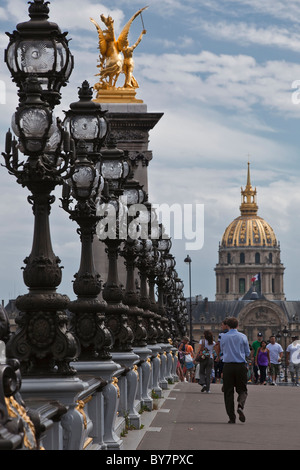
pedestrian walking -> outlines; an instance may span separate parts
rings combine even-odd
[[[186,335],[182,340],[181,344],[180,344],[178,349],[180,354],[183,361],[183,371],[184,381],[186,382],[191,381],[192,383],[194,371],[194,352],[193,348],[189,343],[189,339]]]
[[[288,346],[286,350],[287,356],[287,366],[289,367],[289,371],[291,375],[291,378],[292,382],[295,386],[299,386],[299,382],[300,360],[300,349],[299,336],[292,336],[292,343]]]
[[[213,356],[214,348],[216,343],[213,339],[212,331],[205,330],[204,333],[204,339],[199,341],[200,346],[195,362],[199,362],[200,364],[199,385],[203,386],[202,387],[201,392],[210,393],[210,387],[212,370],[214,365],[214,354]]]
[[[176,373],[178,377],[181,382],[184,382],[184,377],[182,367],[180,362],[178,358],[176,369]]]
[[[270,338],[270,342],[267,346],[268,349],[270,353],[270,373],[272,380],[271,385],[275,386],[276,384],[277,376],[279,375],[280,371],[280,366],[283,353],[283,350],[280,344],[276,342],[276,338],[273,334]]]
[[[214,367],[215,379],[215,383],[221,383],[222,375],[222,370],[223,364],[219,357],[218,356],[215,350],[214,351]]]
[[[183,379],[181,380],[184,380],[183,374],[183,370],[185,361],[185,346],[187,342],[186,340],[185,342],[185,336],[180,343],[178,347],[178,361],[180,364],[180,366],[182,374]]]
[[[247,336],[237,330],[238,326],[238,320],[233,317],[227,319],[227,324],[229,331],[221,337],[220,346],[224,361],[223,376],[224,398],[226,411],[229,417],[229,423],[233,424],[236,422],[236,418],[234,402],[234,391],[236,390],[238,396],[237,400],[238,404],[237,411],[240,422],[245,422],[246,418],[245,419],[244,409],[248,393],[247,388],[247,357],[250,356],[250,350]]]
[[[270,354],[266,341],[262,340],[260,344],[262,345],[258,348],[255,360],[255,365],[259,368],[260,374],[260,384],[266,385],[266,375],[268,366],[270,366]]]
[[[258,371],[259,369],[257,365],[256,364],[256,359],[258,350],[261,346],[261,343],[263,339],[262,333],[258,333],[257,338],[257,340],[252,343],[252,346],[251,355],[253,367],[254,381],[255,384],[258,384],[259,380]]]
[[[223,355],[220,348],[220,343],[222,336],[222,335],[226,334],[229,330],[229,329],[227,325],[227,318],[226,318],[222,321],[221,326],[221,331],[218,337],[218,340],[215,346],[216,355],[217,355],[216,361],[219,361],[219,366],[218,366],[220,378],[222,383],[223,375],[223,365],[224,367],[223,359]]]

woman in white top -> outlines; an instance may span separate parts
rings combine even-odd
[[[202,387],[201,393],[202,392],[210,393],[211,374],[214,363],[214,357],[213,352],[216,344],[213,339],[212,331],[205,330],[204,333],[204,339],[200,340],[200,348],[196,360],[202,356],[207,355],[205,359],[200,361],[200,374],[199,383]]]

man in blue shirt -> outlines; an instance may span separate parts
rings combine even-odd
[[[238,321],[236,318],[232,317],[227,319],[227,324],[229,331],[221,337],[220,344],[221,352],[223,355],[224,368],[223,369],[223,378],[224,398],[226,411],[229,417],[229,423],[235,423],[236,417],[234,403],[234,390],[235,388],[238,395],[238,405],[237,412],[241,422],[245,422],[245,416],[243,411],[247,397],[247,363],[246,359],[250,354],[249,344],[246,335],[243,334],[237,331]]]

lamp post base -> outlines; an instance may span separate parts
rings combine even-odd
[[[67,296],[50,291],[41,293],[31,293],[18,297],[16,301],[16,306],[21,312],[16,321],[19,327],[16,332],[10,339],[7,344],[7,357],[16,358],[20,361],[22,375],[27,376],[74,376],[77,372],[68,364],[77,356],[78,350],[77,343],[74,337],[67,329],[68,319],[67,315],[64,311],[67,307],[69,300]]]

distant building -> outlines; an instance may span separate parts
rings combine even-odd
[[[196,340],[200,339],[205,329],[210,329],[217,338],[222,320],[227,316],[233,316],[239,319],[239,330],[243,331],[248,337],[250,342],[255,340],[259,331],[267,340],[271,334],[278,334],[285,326],[294,334],[300,334],[300,301],[286,301],[284,291],[284,267],[281,261],[281,254],[280,245],[272,228],[264,219],[258,216],[257,195],[257,190],[252,188],[250,173],[250,164],[248,163],[247,183],[245,189],[241,190],[242,200],[240,208],[241,214],[226,228],[219,246],[219,259],[215,268],[216,278],[216,299],[210,302],[207,298],[193,303],[192,311],[194,336]]]
[[[12,332],[12,333],[16,331],[17,326],[15,321],[19,314],[19,311],[16,306],[16,300],[14,299],[10,299],[4,310],[9,321],[10,328],[10,332]]]

